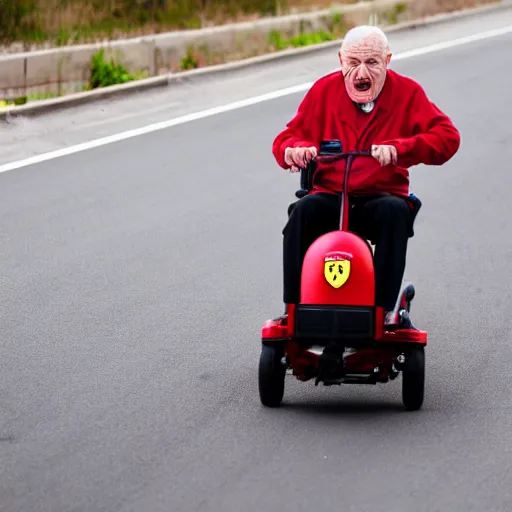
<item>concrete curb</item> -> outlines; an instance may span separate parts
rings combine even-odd
[[[0,110],[0,121],[7,121],[14,116],[24,116],[31,117],[97,101],[129,95],[139,92],[164,87],[186,81],[197,79],[204,75],[213,76],[236,71],[246,68],[286,59],[289,60],[340,46],[342,39],[296,49],[289,49],[233,62],[176,73],[158,76],[103,88],[69,95],[52,99],[38,101],[19,106],[13,106]],[[383,28],[386,33],[398,32],[451,21],[462,18],[476,16],[484,13],[505,10],[512,7],[512,0],[499,0],[497,4],[465,9],[448,13],[443,13]]]

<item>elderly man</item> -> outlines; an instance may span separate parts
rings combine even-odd
[[[274,156],[281,167],[295,172],[316,157],[322,140],[341,140],[344,151],[371,149],[373,158],[363,158],[355,160],[348,187],[351,200],[350,229],[375,243],[376,304],[386,310],[385,327],[392,328],[398,321],[394,312],[405,269],[408,238],[413,236],[414,213],[409,198],[409,167],[420,164],[442,165],[454,156],[460,145],[460,134],[447,115],[429,100],[423,89],[417,82],[388,68],[391,57],[386,35],[378,27],[360,26],[347,32],[339,52],[341,70],[320,78],[306,94],[295,116],[275,139],[272,148]],[[303,259],[310,244],[323,234],[339,227],[339,196],[343,182],[342,162],[331,164],[318,164],[313,191],[290,207],[288,221],[284,229],[284,304],[297,304],[300,300],[300,278]]]

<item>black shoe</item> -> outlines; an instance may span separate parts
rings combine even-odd
[[[393,331],[397,329],[417,330],[412,323],[409,314],[406,309],[402,309],[397,313],[393,312],[393,311],[385,313],[384,325],[384,329],[388,331]]]
[[[406,310],[401,310],[399,313],[399,329],[418,330],[412,323],[409,314]]]

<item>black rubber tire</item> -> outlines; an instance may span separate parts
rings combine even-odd
[[[422,407],[424,399],[425,383],[425,353],[424,348],[419,347],[409,350],[405,355],[406,359],[402,371],[402,399],[404,407],[408,411],[414,411],[418,410]]]
[[[281,360],[284,355],[284,351],[281,347],[273,346],[267,346],[263,345],[260,357],[258,377],[260,400],[263,405],[267,407],[279,407],[283,399],[286,373],[286,368],[281,364]]]

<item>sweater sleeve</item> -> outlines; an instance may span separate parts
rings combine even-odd
[[[272,152],[279,166],[285,169],[289,167],[285,162],[284,156],[286,147],[316,147],[317,151],[319,150],[318,137],[318,127],[322,122],[322,116],[317,93],[319,84],[315,83],[307,93],[301,102],[295,115],[288,123],[285,129],[278,134],[274,140],[272,147]]]
[[[440,110],[434,103],[430,101],[422,88],[418,87],[412,99],[411,111],[414,112],[413,129],[414,136],[387,140],[381,143],[395,146],[398,154],[398,165],[406,168],[421,164],[430,165],[442,165],[452,158],[459,149],[461,141],[460,134],[449,117]]]

